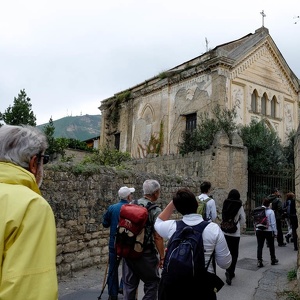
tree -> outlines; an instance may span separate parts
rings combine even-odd
[[[55,129],[52,117],[51,117],[48,124],[44,126],[43,131],[45,134],[47,138],[48,144],[47,154],[51,155],[50,156],[50,159],[53,160],[54,156],[58,149],[56,139],[55,141],[54,135]]]
[[[297,134],[298,133],[294,130],[292,130],[288,135],[288,137],[287,142],[283,148],[283,153],[287,164],[290,165],[294,166],[294,153],[295,141]]]
[[[242,139],[244,144],[248,149],[248,170],[257,173],[267,174],[272,170],[280,170],[285,163],[285,159],[283,155],[283,149],[280,143],[280,140],[276,132],[269,129],[266,124],[264,120],[259,121],[255,120],[252,120],[249,125],[241,126],[240,133],[239,133]]]
[[[19,92],[17,99],[15,96],[13,106],[9,106],[4,113],[0,113],[0,120],[3,120],[6,124],[11,125],[27,125],[36,126],[36,117],[33,112],[31,108],[32,108],[32,104],[30,103],[31,99],[26,95],[25,89],[24,89]]]

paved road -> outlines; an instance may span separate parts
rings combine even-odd
[[[286,247],[275,247],[276,251],[276,255],[279,260],[279,264],[274,266],[270,265],[270,258],[268,248],[264,247],[263,256],[264,264],[264,268],[257,268],[256,263],[256,238],[252,235],[244,235],[241,237],[239,258],[236,270],[236,276],[232,281],[231,287],[225,283],[224,287],[218,292],[217,300],[265,300],[284,299],[277,296],[277,292],[284,289],[287,279],[287,272],[296,267],[297,256],[297,252],[293,250],[293,245],[288,243]],[[103,287],[103,283],[105,270],[105,266],[94,266],[94,267],[75,273],[72,278],[64,278],[59,281],[59,300],[97,300]],[[217,267],[217,274],[225,281],[225,271]],[[107,285],[101,297],[102,300],[108,300]],[[141,300],[143,295],[142,286],[140,286],[138,299]],[[119,300],[124,299],[120,294]]]

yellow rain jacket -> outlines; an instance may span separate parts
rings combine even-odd
[[[0,263],[1,267],[0,272],[0,300],[58,300],[58,288],[56,268],[56,229],[53,211],[47,201],[42,197],[33,174],[26,170],[13,164],[4,162],[0,162]]]

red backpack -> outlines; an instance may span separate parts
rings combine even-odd
[[[146,207],[138,204],[124,204],[121,208],[119,221],[116,233],[115,242],[115,246],[116,252],[118,257],[127,258],[139,258],[142,254],[145,246],[147,242],[150,237],[145,234],[145,229],[148,218],[149,211],[159,205],[149,202]]]

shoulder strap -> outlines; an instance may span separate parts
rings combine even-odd
[[[211,255],[205,269],[207,272],[210,263],[212,259],[213,258],[215,253],[215,248]],[[216,275],[216,266],[213,262],[213,266],[214,272]]]
[[[147,245],[154,231],[154,224],[151,225],[150,222],[150,218],[149,220],[150,216],[149,217],[150,213],[150,210],[155,209],[153,208],[160,207],[155,203],[151,203],[153,202],[149,201],[146,206],[147,209],[149,214],[148,215],[148,219],[146,223],[146,225],[149,229],[150,227],[149,233],[145,235],[146,237],[144,241],[144,245]],[[138,205],[138,202],[136,199],[137,203]],[[141,205],[143,206],[142,203]]]
[[[146,206],[146,207],[148,210],[149,211],[154,208],[159,207],[158,204],[154,203],[153,203],[149,201]]]
[[[203,232],[205,228],[210,222],[206,221],[203,221],[196,225],[191,225],[193,226],[188,225],[181,220],[177,220],[176,223],[177,227],[176,225],[176,230],[183,229],[184,227],[189,226],[195,229],[199,232],[201,233]]]

